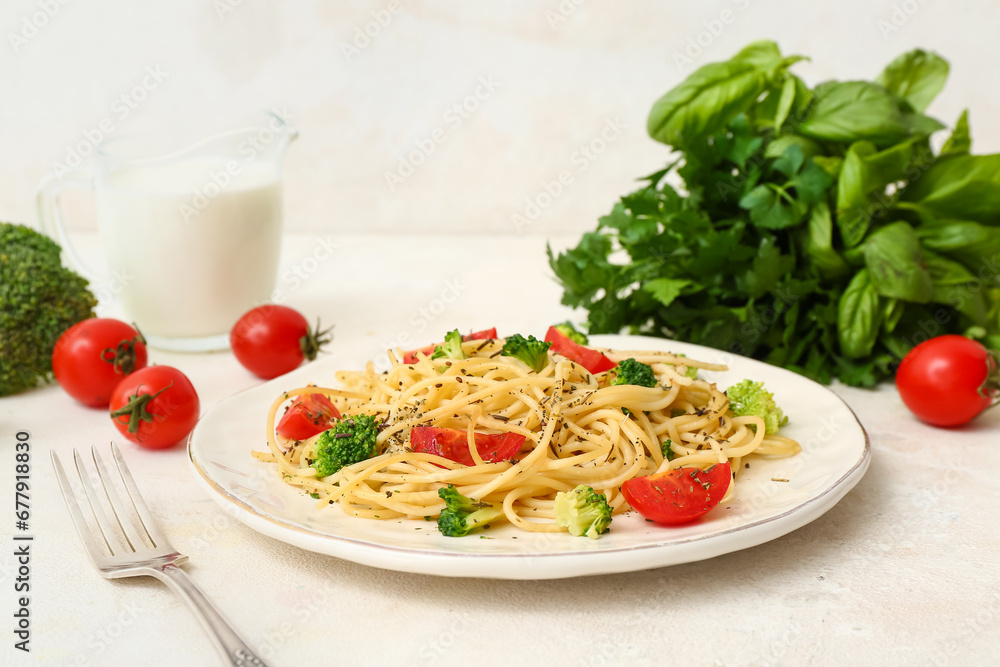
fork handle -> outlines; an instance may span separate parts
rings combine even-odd
[[[150,566],[151,573],[173,589],[196,613],[204,628],[224,657],[225,664],[240,667],[267,667],[266,663],[257,656],[239,636],[215,607],[195,584],[185,571],[173,564]]]

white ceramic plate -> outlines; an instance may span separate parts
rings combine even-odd
[[[434,522],[414,520],[373,521],[348,517],[337,506],[318,512],[313,499],[280,481],[272,466],[250,457],[251,448],[265,449],[264,423],[269,405],[282,391],[309,383],[328,384],[337,368],[362,368],[366,360],[334,353],[282,377],[233,396],[217,404],[201,419],[189,440],[189,458],[208,492],[238,519],[260,533],[299,547],[380,568],[435,575],[516,579],[544,579],[640,570],[706,559],[770,541],[813,521],[835,505],[864,475],[871,457],[866,433],[846,404],[828,388],[783,369],[713,349],[661,339],[627,336],[593,336],[592,345],[629,350],[665,349],[705,361],[728,364],[730,372],[701,374],[724,388],[746,377],[763,381],[790,418],[782,433],[800,441],[803,452],[787,459],[753,460],[738,479],[737,496],[691,525],[667,528],[651,524],[633,512],[616,516],[610,532],[597,540],[565,534],[529,534],[507,525],[492,528],[481,537],[450,538],[440,535]]]

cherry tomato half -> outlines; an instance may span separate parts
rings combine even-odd
[[[1000,395],[1000,379],[998,375],[996,355],[977,342],[960,335],[949,334],[927,340],[913,348],[903,359],[896,372],[896,384],[903,402],[919,419],[932,425],[947,427],[965,424],[982,412]]]
[[[554,325],[548,328],[544,341],[552,343],[551,351],[579,364],[592,374],[603,372],[614,368],[616,364],[605,355],[598,351],[577,343],[558,330]]]
[[[329,330],[321,331],[319,327],[314,331],[300,312],[286,306],[267,304],[250,310],[239,319],[230,332],[230,342],[233,353],[243,366],[259,377],[269,379],[282,375],[298,367],[305,360],[314,360],[321,347],[330,341]]]
[[[104,318],[89,318],[72,326],[61,335],[53,349],[52,362],[53,372],[56,380],[68,394],[80,402],[93,407],[106,407],[116,385],[129,374],[147,365],[147,352],[144,339],[136,329],[122,321]]]
[[[661,524],[674,525],[690,522],[707,513],[719,503],[725,495],[732,481],[731,467],[728,462],[715,465],[705,470],[692,467],[682,467],[666,472],[631,479],[622,484],[621,490],[629,504],[645,518]]]
[[[434,350],[440,343],[432,344],[416,350],[412,350],[404,353],[402,364],[412,364],[417,362],[417,353],[422,352],[425,356],[430,357]],[[470,333],[471,334],[463,335],[463,341],[497,339],[497,331],[495,327],[488,329]]]
[[[154,365],[139,370],[123,379],[114,389],[110,402],[110,414],[117,429],[130,441],[150,449],[162,449],[170,447],[185,439],[194,428],[200,414],[200,402],[194,387],[188,378],[179,370],[170,366]]]
[[[318,393],[312,393],[295,397],[279,421],[275,429],[278,434],[288,439],[301,441],[309,438],[330,428],[333,421],[340,419],[341,415],[330,399],[325,395]]]
[[[456,462],[471,466],[475,464],[470,451],[466,431],[462,429],[418,426],[411,429],[411,447],[415,452],[435,454]],[[475,444],[480,457],[486,462],[491,463],[510,459],[519,452],[526,439],[524,435],[513,433],[501,433],[493,434],[475,433]]]

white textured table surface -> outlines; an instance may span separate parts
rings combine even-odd
[[[155,517],[175,547],[192,558],[185,568],[271,665],[630,665],[993,665],[1000,650],[1000,409],[965,428],[947,431],[921,425],[908,414],[891,384],[870,392],[834,385],[868,430],[874,457],[866,477],[835,507],[813,523],[773,542],[702,562],[628,574],[532,582],[437,578],[375,569],[308,552],[256,534],[221,509],[196,482],[183,448],[151,453],[123,441],[103,413],[77,405],[56,386],[0,400],[0,498],[13,510],[13,441],[18,429],[31,432],[31,471],[30,654],[13,649],[17,570],[11,538],[13,511],[0,518],[0,609],[4,618],[0,664],[93,665],[217,665],[214,650],[188,609],[162,584],[150,578],[106,582],[89,565],[61,499],[48,461],[50,449],[67,458],[72,448],[118,441]],[[344,237],[286,237],[283,253],[284,277],[278,280],[288,304],[336,326],[334,343],[372,358],[388,346],[427,343],[444,331],[496,325],[504,331],[544,332],[546,325],[569,316],[545,262],[544,239],[524,236],[413,237],[361,235]],[[184,355],[151,350],[151,361],[181,367],[197,386],[204,410],[233,393],[259,383],[227,353]],[[81,237],[84,254],[97,258],[95,237]]]

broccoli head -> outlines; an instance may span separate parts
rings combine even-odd
[[[574,342],[580,345],[589,345],[589,338],[583,333],[578,331],[571,323],[567,321],[565,323],[554,325],[554,328],[562,334]]]
[[[772,393],[765,390],[762,382],[756,382],[745,379],[725,391],[730,401],[730,409],[735,416],[757,416],[764,420],[766,433],[771,434],[776,433],[781,425],[785,424],[787,420],[781,408],[774,402]]]
[[[576,537],[585,535],[595,540],[602,534],[608,531],[612,518],[612,510],[604,495],[596,493],[592,487],[585,485],[580,485],[569,492],[557,492],[555,500],[556,525],[568,528],[569,532]]]
[[[376,452],[376,441],[379,423],[375,417],[367,415],[356,415],[338,420],[334,426],[320,434],[315,447],[315,458],[312,463],[317,472],[317,477],[324,477],[334,474],[342,468],[372,457]]]
[[[441,511],[437,521],[439,530],[444,536],[453,537],[461,537],[466,535],[477,527],[484,526],[503,516],[503,510],[490,503],[475,501],[458,492],[453,484],[439,489],[438,494],[446,503],[445,509]]]
[[[547,351],[553,343],[541,341],[530,335],[526,338],[519,334],[514,334],[506,338],[502,351],[502,356],[511,356],[521,360],[537,373],[543,369],[548,361]]]
[[[630,385],[637,385],[645,387],[654,387],[658,384],[657,379],[651,367],[633,358],[630,358],[620,361],[615,368],[616,376],[612,384],[617,385],[627,384]]]
[[[430,359],[437,359],[441,358],[452,359],[464,359],[468,357],[464,352],[462,347],[463,337],[459,330],[456,329],[445,335],[445,342],[435,348]]]
[[[59,244],[26,226],[0,222],[0,396],[12,394],[31,388],[51,376],[51,357],[56,342],[64,331],[78,322],[94,316],[95,298],[88,289],[87,281],[61,264]]]

